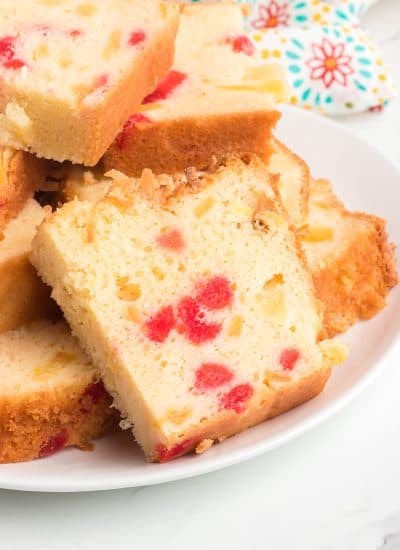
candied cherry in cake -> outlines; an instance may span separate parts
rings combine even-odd
[[[107,73],[103,73],[99,75],[95,81],[94,87],[96,88],[100,88],[105,87],[108,83],[109,77]]]
[[[216,276],[199,284],[199,288],[195,299],[203,306],[210,310],[218,310],[229,306],[233,300],[233,293],[229,282],[227,278],[223,276]]]
[[[297,349],[293,348],[289,348],[284,350],[281,354],[280,359],[279,361],[284,370],[293,370],[296,364],[300,357],[300,353]]]
[[[171,305],[162,308],[149,319],[145,324],[145,332],[148,338],[154,342],[160,343],[164,342],[175,325],[175,320],[173,308]]]
[[[15,54],[14,48],[15,42],[15,37],[9,36],[4,37],[0,38],[0,57],[3,59],[11,59]]]
[[[145,32],[142,30],[134,30],[130,35],[129,41],[129,45],[135,46],[141,43],[145,40],[146,36]]]
[[[222,408],[229,410],[233,410],[238,413],[245,411],[247,401],[250,399],[254,392],[254,391],[251,385],[247,383],[243,383],[236,386],[222,396],[221,395],[220,402]]]
[[[243,53],[249,56],[254,55],[255,51],[255,47],[250,38],[245,35],[236,36],[230,37],[225,41],[233,46],[231,47],[235,53]]]
[[[116,139],[116,144],[119,149],[123,149],[127,143],[130,131],[135,127],[137,123],[146,123],[151,122],[150,118],[144,114],[138,113],[134,113],[136,114],[131,115],[125,123],[122,130],[119,134]]]
[[[178,318],[183,327],[183,332],[190,341],[195,344],[200,344],[214,339],[221,332],[221,324],[214,322],[207,322],[204,318],[204,313],[201,309],[199,302],[190,296],[184,296],[180,301],[178,305]]]
[[[66,446],[68,438],[66,431],[62,431],[49,439],[46,443],[44,443],[40,449],[39,453],[39,457],[42,458],[50,456],[54,454],[62,449]]]
[[[204,363],[196,370],[195,377],[195,383],[194,385],[197,390],[204,392],[204,391],[213,390],[232,381],[233,377],[233,374],[229,368],[224,365],[215,363]]]
[[[6,36],[1,38],[0,39],[0,62],[5,68],[12,69],[18,69],[24,66],[26,64],[21,60],[15,57],[15,47],[16,37],[10,36]]]
[[[184,239],[182,233],[176,228],[160,234],[156,239],[157,243],[163,248],[173,251],[179,251],[183,249],[185,245]]]
[[[194,443],[193,439],[187,439],[177,444],[173,447],[169,449],[163,444],[156,444],[156,451],[159,462],[166,462],[175,458],[183,454],[187,451],[192,447]]]
[[[73,30],[69,31],[69,35],[73,38],[75,38],[82,35],[84,33],[81,30],[77,29],[71,29]]]
[[[2,64],[5,68],[14,69],[18,69],[24,66],[25,64],[22,60],[18,59],[12,59],[8,61],[6,61]]]
[[[153,103],[157,101],[164,100],[171,96],[171,95],[187,78],[186,74],[176,70],[171,70],[158,85],[155,91],[148,95],[143,101],[144,104]]]

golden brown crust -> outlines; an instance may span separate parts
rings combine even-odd
[[[395,263],[394,246],[388,242],[384,220],[368,214],[343,212],[345,216],[351,216],[364,222],[362,231],[355,235],[350,244],[342,255],[330,262],[322,269],[314,270],[313,277],[317,296],[325,304],[324,325],[321,339],[329,338],[346,330],[359,319],[366,320],[377,314],[385,305],[388,291],[398,283]]]
[[[16,328],[23,324],[27,323],[34,319],[45,317],[54,317],[59,314],[59,310],[56,304],[50,297],[51,289],[42,282],[33,266],[29,262],[28,254],[24,254],[16,257],[11,258],[7,261],[2,263],[0,270],[0,333]]]
[[[276,390],[274,402],[268,415],[268,420],[286,412],[312,399],[322,392],[331,374],[331,368],[322,368],[291,384],[283,384]]]
[[[192,451],[204,440],[218,442],[241,432],[266,420],[271,419],[292,409],[316,397],[324,388],[331,374],[331,368],[323,368],[293,382],[289,380],[283,383],[276,383],[266,387],[264,395],[258,397],[257,403],[253,403],[247,412],[243,414],[238,414],[232,411],[226,412],[223,416],[219,415],[217,420],[213,422],[208,419],[206,428],[197,427],[185,433],[182,452],[174,454],[173,458]],[[159,456],[151,455],[146,458],[154,462],[159,461]]]
[[[38,189],[45,177],[46,166],[46,162],[28,153],[21,151],[10,151],[10,157],[5,168],[4,181],[0,181],[0,233],[10,220],[18,215],[28,199],[33,197],[35,190]]]
[[[257,395],[257,401],[254,401],[246,412],[242,414],[238,414],[233,411],[226,411],[213,418],[208,418],[204,426],[201,425],[185,430],[185,436],[183,440],[170,442],[170,449],[182,445],[182,451],[174,453],[173,458],[189,453],[194,450],[201,441],[206,440],[221,441],[227,438],[243,431],[250,427],[260,423],[267,418],[273,405],[274,393],[266,386],[264,395]],[[146,455],[147,460],[151,462],[164,462],[163,458],[154,453],[154,448],[151,453]]]
[[[176,173],[190,166],[200,170],[208,167],[212,157],[216,157],[216,162],[219,163],[232,155],[244,156],[255,153],[266,162],[272,152],[270,142],[271,131],[280,116],[279,111],[264,112],[255,112],[213,115],[179,119],[150,123],[139,123],[129,131],[126,142],[121,149],[115,141],[106,153],[103,160],[105,169],[117,169],[130,176],[139,176],[144,168],[149,168],[156,173]]]
[[[92,385],[84,387],[80,384],[71,385],[58,393],[50,391],[37,393],[33,395],[24,395],[0,398],[0,463],[8,463],[32,460],[42,456],[46,456],[66,446],[76,446],[82,448],[90,448],[91,440],[97,438],[116,425],[117,416],[115,410],[110,408],[111,399],[105,391],[98,388],[94,379]]]

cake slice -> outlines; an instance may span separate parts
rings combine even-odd
[[[333,193],[329,180],[311,180],[308,223],[301,230],[302,243],[313,277],[317,296],[323,302],[325,309],[322,337],[331,337],[346,330],[359,319],[368,319],[377,314],[384,306],[389,289],[397,284],[397,277],[393,244],[389,243],[385,228],[386,221],[370,214],[349,212]]]
[[[80,349],[78,344],[62,321],[55,323],[43,320],[0,335],[0,463],[20,462],[48,456],[68,446],[76,446],[89,449],[92,439],[99,437],[116,422],[116,413],[110,408],[111,400],[100,380],[98,373]]]
[[[231,3],[219,3],[208,5],[181,5],[180,25],[177,37],[175,61],[172,69],[153,92],[146,97],[140,109],[133,110],[122,130],[104,157],[105,169],[117,169],[128,175],[139,176],[144,168],[150,168],[156,173],[176,173],[190,166],[202,169],[233,154],[246,155],[254,152],[267,161],[271,151],[270,141],[271,129],[279,118],[276,103],[286,99],[286,88],[283,69],[277,65],[261,65],[253,57],[255,48],[243,30],[242,6]]]
[[[19,213],[25,205],[28,199],[33,197],[35,191],[41,184],[44,179],[46,166],[43,161],[28,153],[7,148],[0,148],[0,233],[2,232],[7,223]]]
[[[317,345],[321,324],[310,275],[305,268],[302,255],[268,178],[268,168],[255,158],[248,164],[233,160],[214,174],[201,176],[192,171],[186,172],[186,178],[156,177],[147,169],[139,180],[131,180],[117,171],[113,173],[114,185],[104,198],[96,202],[77,200],[67,203],[41,226],[33,246],[32,260],[45,281],[53,287],[53,296],[61,307],[75,334],[101,371],[103,380],[124,418],[123,427],[130,427],[149,460],[164,462],[196,448],[199,453],[211,444],[310,399],[322,390],[330,374],[330,368]]]
[[[31,151],[39,156],[59,160],[67,159],[89,165],[95,164],[116,136],[124,122],[165,74],[172,62],[179,13],[175,3],[156,0],[107,0],[97,1],[67,0],[62,2],[49,0],[2,0],[0,7],[0,144]]]
[[[29,199],[24,207],[17,217],[9,222],[3,233],[3,238],[0,242],[0,333],[10,330],[37,318],[55,314],[57,310],[56,305],[50,297],[50,290],[39,278],[35,269],[29,261],[32,240],[36,233],[38,227],[45,217],[45,210],[33,199]]]

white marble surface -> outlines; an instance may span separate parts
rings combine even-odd
[[[297,440],[267,455],[232,468],[195,479],[154,487],[102,493],[55,495],[26,494],[0,491],[0,548],[7,550],[48,550],[159,549],[167,550],[217,548],[243,550],[400,550],[400,356],[368,390],[342,412],[319,428]],[[372,143],[400,165],[400,102],[396,101],[382,115],[370,114],[348,118],[343,122]],[[400,0],[381,0],[365,18],[365,22],[381,43],[387,60],[392,64],[400,82]]]

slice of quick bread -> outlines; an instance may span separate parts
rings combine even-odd
[[[175,173],[191,166],[202,169],[231,155],[257,154],[264,160],[268,159],[271,150],[270,141],[271,131],[280,115],[275,104],[286,99],[286,88],[283,69],[278,65],[260,64],[253,56],[255,49],[249,38],[243,32],[243,7],[234,3],[218,3],[209,5],[181,5],[180,25],[177,37],[175,59],[173,68],[150,95],[146,97],[142,106],[133,113],[104,157],[105,169],[118,169],[128,175],[139,176],[144,168],[149,168],[158,173]]]
[[[3,238],[0,242],[0,333],[10,330],[37,318],[55,314],[57,310],[56,305],[50,297],[50,290],[39,278],[35,269],[29,261],[32,240],[36,233],[38,227],[45,217],[45,210],[33,199],[29,199],[24,207],[16,218],[10,221],[3,231]]]
[[[116,413],[110,408],[111,400],[100,380],[98,372],[81,351],[77,342],[71,335],[66,325],[61,321],[54,323],[43,320],[0,335],[0,463],[19,462],[48,456],[68,446],[89,447],[91,440],[101,435],[116,422]]]
[[[32,260],[45,281],[53,287],[53,296],[61,307],[75,334],[101,371],[103,380],[124,418],[123,427],[130,427],[149,460],[164,462],[196,448],[199,453],[213,443],[261,421],[281,413],[313,397],[323,389],[331,370],[317,344],[321,323],[310,274],[305,267],[301,251],[269,181],[267,167],[255,158],[248,164],[233,160],[214,174],[201,176],[192,171],[178,179],[145,171],[139,180],[132,180],[114,171],[114,185],[104,198],[96,202],[75,200],[64,205],[41,226],[33,246]]]
[[[311,180],[308,222],[300,231],[301,240],[313,277],[317,296],[325,306],[323,337],[331,337],[346,330],[359,319],[369,319],[383,308],[388,292],[397,282],[394,248],[389,242],[385,229],[385,220],[369,214],[348,211],[336,197],[328,180]]]
[[[90,165],[95,164],[111,143],[128,117],[140,104],[144,97],[152,91],[172,63],[179,13],[175,3],[156,0],[109,0],[95,1],[69,0],[60,1],[46,0],[3,0],[0,4],[0,144],[31,151],[39,156],[59,160],[67,159]]]
[[[39,188],[45,177],[46,166],[44,161],[28,153],[7,148],[0,148],[0,234],[9,221],[17,215],[25,205],[28,199],[33,197],[35,190]]]

